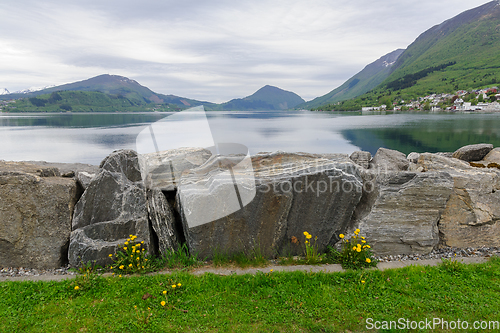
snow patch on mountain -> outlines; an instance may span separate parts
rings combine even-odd
[[[5,88],[0,88],[0,95],[6,95],[11,93]]]
[[[391,62],[383,61],[382,65],[385,67],[389,67],[395,64],[396,61]]]
[[[55,87],[55,85],[49,85],[51,86],[37,87],[32,87],[22,90],[16,91],[13,93],[22,94],[26,94],[39,91],[50,88]]]

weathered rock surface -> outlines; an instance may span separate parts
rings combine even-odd
[[[159,189],[155,189],[151,190],[147,190],[148,206],[148,211],[152,226],[158,238],[159,254],[164,254],[170,251],[175,251],[179,248],[181,235],[178,234],[178,230],[182,230],[180,226],[176,226],[176,223],[173,212],[164,194]]]
[[[58,169],[61,174],[65,174],[73,172],[76,174],[78,172],[86,172],[91,174],[99,172],[99,167],[95,165],[86,164],[80,163],[58,163],[42,161],[27,161],[26,163],[32,164],[44,168],[54,168]]]
[[[467,162],[478,161],[482,160],[493,148],[493,144],[477,144],[473,145],[463,146],[453,153],[453,157]]]
[[[364,189],[363,197],[355,212],[351,229],[359,228],[369,241],[374,252],[379,255],[429,253],[439,243],[438,222],[441,214],[452,191],[454,181],[446,172],[428,172],[424,173],[404,172],[392,172],[376,174],[372,171],[365,171],[363,175]]]
[[[411,162],[411,163],[415,163],[415,164],[417,163],[420,156],[420,154],[415,152],[410,153],[407,157],[407,160]]]
[[[84,190],[86,190],[90,184],[92,180],[96,175],[95,173],[91,173],[93,174],[84,171],[80,171],[76,173],[75,177],[78,183]]]
[[[89,261],[94,261],[98,264],[103,265],[110,264],[111,260],[108,255],[116,252],[118,244],[123,244],[130,234],[136,235],[139,241],[144,241],[144,247],[149,250],[152,240],[152,236],[148,221],[146,193],[142,180],[139,166],[137,153],[130,150],[123,150],[114,152],[102,161],[100,172],[93,178],[88,187],[76,205],[69,249],[69,262],[73,267]]]
[[[354,209],[361,197],[362,185],[358,167],[345,156],[345,162],[327,160],[316,155],[278,153],[252,156],[253,177],[244,172],[234,172],[234,178],[224,168],[227,164],[236,163],[237,156],[226,160],[212,159],[201,168],[182,178],[177,195],[177,199],[182,211],[182,219],[186,241],[191,252],[198,253],[200,257],[209,257],[216,251],[232,253],[251,250],[257,246],[265,256],[272,256],[278,253],[303,251],[300,247],[291,244],[292,237],[296,237],[303,243],[304,239],[303,232],[307,231],[318,238],[317,243],[320,250],[337,241],[336,235],[347,227]],[[246,206],[226,216],[219,217],[219,208],[234,204],[239,205],[237,195],[227,195],[235,190],[235,186],[239,189],[240,199],[244,202],[253,185],[255,196]],[[188,214],[194,214],[191,209],[196,209],[216,218],[200,225],[190,225]],[[194,202],[201,206],[194,208]],[[234,179],[238,180],[236,185]]]
[[[500,165],[500,147],[492,150],[483,158],[483,161],[487,163],[495,163]]]
[[[350,159],[359,165],[366,169],[368,169],[370,165],[370,162],[372,157],[370,152],[360,151],[355,151],[350,155]]]
[[[51,167],[43,167],[22,162],[6,162],[0,161],[0,267],[26,267],[42,269],[58,268],[67,262],[67,252],[71,227],[71,220],[74,206],[79,197],[76,183],[73,179],[61,178],[59,169]]]
[[[500,169],[476,168],[463,161],[444,157],[434,154],[422,154],[419,160],[419,165],[423,166],[427,171],[443,171],[450,174],[454,181],[453,191],[439,222],[439,229],[441,236],[441,245],[460,248],[465,247],[500,246]]]
[[[142,154],[139,156],[141,172],[145,184],[148,189],[159,189],[163,191],[176,191],[177,185],[181,178],[183,173],[200,166],[208,160],[212,155],[211,151],[201,148],[180,148],[177,149],[148,154]]]
[[[398,151],[393,150],[384,148],[379,148],[377,152],[373,158],[370,164],[370,169],[377,169],[382,172],[387,171],[404,171],[408,170],[409,165],[409,161],[407,160],[406,155]]]

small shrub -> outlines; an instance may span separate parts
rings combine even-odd
[[[371,247],[365,239],[365,237],[359,235],[360,231],[359,229],[355,229],[353,237],[352,235],[349,240],[342,234],[338,235],[341,238],[342,244],[341,250],[338,256],[339,262],[344,269],[359,269],[371,267],[376,267],[376,261],[373,257],[371,250]]]
[[[167,251],[158,262],[155,266],[161,266],[169,268],[178,268],[195,267],[201,265],[202,262],[199,260],[196,253],[191,255],[190,255],[186,244],[184,244],[176,250]]]
[[[448,259],[442,258],[442,260],[441,267],[448,272],[453,273],[457,273],[463,270],[464,266],[464,264],[456,260],[456,255],[455,253],[455,258],[451,259],[453,258]]]
[[[308,264],[316,264],[321,263],[324,258],[325,258],[325,254],[322,254],[318,253],[318,248],[316,243],[317,239],[317,235],[314,239],[314,244],[313,244],[311,239],[314,237],[306,231],[304,231],[305,241],[304,240],[305,252],[305,263]]]
[[[327,249],[325,258],[325,262],[331,264],[340,262],[340,253],[338,250],[331,246],[328,246]]]
[[[160,301],[160,304],[162,308],[179,310],[184,312],[188,311],[184,310],[177,308],[173,303],[177,303],[181,300],[177,298],[177,302],[173,301],[173,297],[180,292],[181,292],[182,284],[180,283],[171,282],[171,285],[167,286],[166,290],[163,290],[162,293],[161,293],[165,300]]]
[[[146,257],[146,252],[143,246],[144,242],[136,243],[137,236],[131,234],[123,246],[122,251],[119,251],[114,257],[111,253],[109,256],[113,259],[114,263],[110,267],[111,270],[115,272],[120,274],[143,273],[152,270],[152,264],[151,257]]]
[[[87,290],[97,285],[101,276],[99,272],[101,267],[92,262],[82,263],[82,264],[77,270],[79,274],[75,279],[70,285],[76,292],[83,290]]]

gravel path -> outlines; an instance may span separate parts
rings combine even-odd
[[[381,257],[377,257],[379,263],[377,268],[381,270],[394,268],[398,268],[412,265],[435,266],[442,262],[441,258],[454,258],[466,264],[487,262],[488,258],[495,255],[500,257],[500,248],[471,248],[463,249],[445,248],[436,250],[426,255],[405,255]],[[206,273],[212,273],[220,275],[243,274],[255,274],[258,272],[281,271],[333,272],[338,272],[343,271],[340,265],[305,265],[287,266],[271,265],[264,268],[249,268],[245,269],[229,267],[213,268],[215,267],[204,267],[195,269],[191,271],[192,274],[199,275]],[[0,271],[0,282],[5,281],[57,281],[69,278],[74,278],[77,274],[67,266],[57,269],[41,270],[22,268],[2,268]],[[171,270],[166,270],[159,272],[150,274],[164,274],[171,273]],[[111,276],[110,272],[102,275],[105,276]]]

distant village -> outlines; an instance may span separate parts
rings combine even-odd
[[[452,112],[500,112],[500,95],[498,87],[490,87],[492,88],[468,91],[462,90],[458,91],[454,94],[433,94],[410,101],[406,101],[402,100],[398,102],[394,102],[392,106],[383,105],[376,107],[363,107],[361,111],[381,111],[385,110],[404,111],[420,111],[441,112],[445,111]]]

